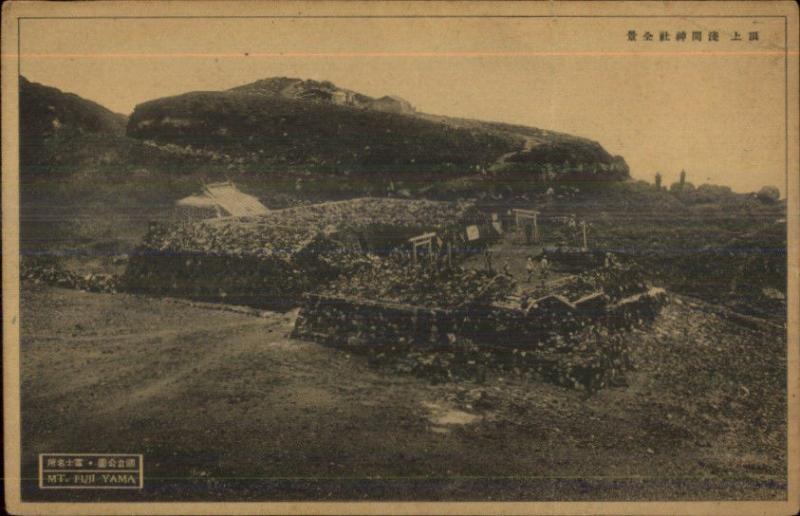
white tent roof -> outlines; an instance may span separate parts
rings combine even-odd
[[[202,208],[213,208],[218,205],[214,200],[209,197],[205,195],[193,195],[182,199],[178,200],[176,204],[180,206],[188,206]]]
[[[221,183],[212,183],[205,185],[203,194],[190,196],[180,200],[176,203],[181,206],[204,207],[210,208],[218,207],[232,217],[249,217],[267,214],[269,211],[256,197],[243,193],[232,182],[223,182]]]

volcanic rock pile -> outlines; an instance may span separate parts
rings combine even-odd
[[[117,277],[111,274],[93,273],[79,274],[63,268],[55,261],[22,260],[20,268],[20,280],[29,281],[35,284],[43,284],[92,292],[116,293],[119,287]]]

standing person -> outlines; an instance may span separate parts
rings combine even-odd
[[[616,257],[612,252],[607,252],[605,260],[605,268],[610,269],[619,268],[620,264]]]
[[[539,265],[540,269],[540,283],[542,288],[546,287],[545,286],[545,280],[548,273],[549,265],[547,258],[544,255],[541,260]]]
[[[572,234],[572,238],[575,246],[579,246],[579,233],[577,221],[576,217],[573,213],[569,218],[568,225],[569,229]]]
[[[503,269],[502,267],[503,274],[509,277],[513,277],[513,276],[510,271],[510,265],[508,260],[507,258],[504,262]]]
[[[535,266],[533,258],[531,255],[528,255],[526,262],[527,282],[530,282],[533,274],[535,270]]]
[[[493,272],[492,256],[492,252],[488,244],[484,249],[484,256],[485,268],[489,273]]]

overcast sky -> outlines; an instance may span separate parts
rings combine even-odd
[[[670,184],[684,168],[691,182],[725,184],[738,191],[753,191],[768,183],[785,190],[785,97],[782,19],[687,19],[683,18],[635,19],[536,18],[430,19],[208,19],[23,20],[21,26],[21,73],[29,79],[76,94],[128,115],[138,102],[198,90],[220,90],[275,75],[326,80],[371,96],[400,95],[422,112],[523,124],[587,137],[601,143],[610,153],[625,156],[634,177],[651,181],[658,170]],[[675,41],[678,31],[686,31],[688,41]],[[692,31],[702,31],[702,41],[691,41]],[[708,41],[708,31],[718,31],[719,41]],[[628,41],[629,30],[637,31],[637,42]],[[668,31],[670,41],[659,41],[661,31]],[[646,30],[654,34],[654,41],[643,41]],[[758,41],[750,41],[750,32],[758,32]],[[737,31],[743,41],[731,41]]]

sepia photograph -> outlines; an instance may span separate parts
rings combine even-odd
[[[6,510],[14,514],[408,514],[658,513],[791,514],[800,509],[797,487],[798,289],[798,6],[792,2],[9,2],[2,7],[4,425]]]

